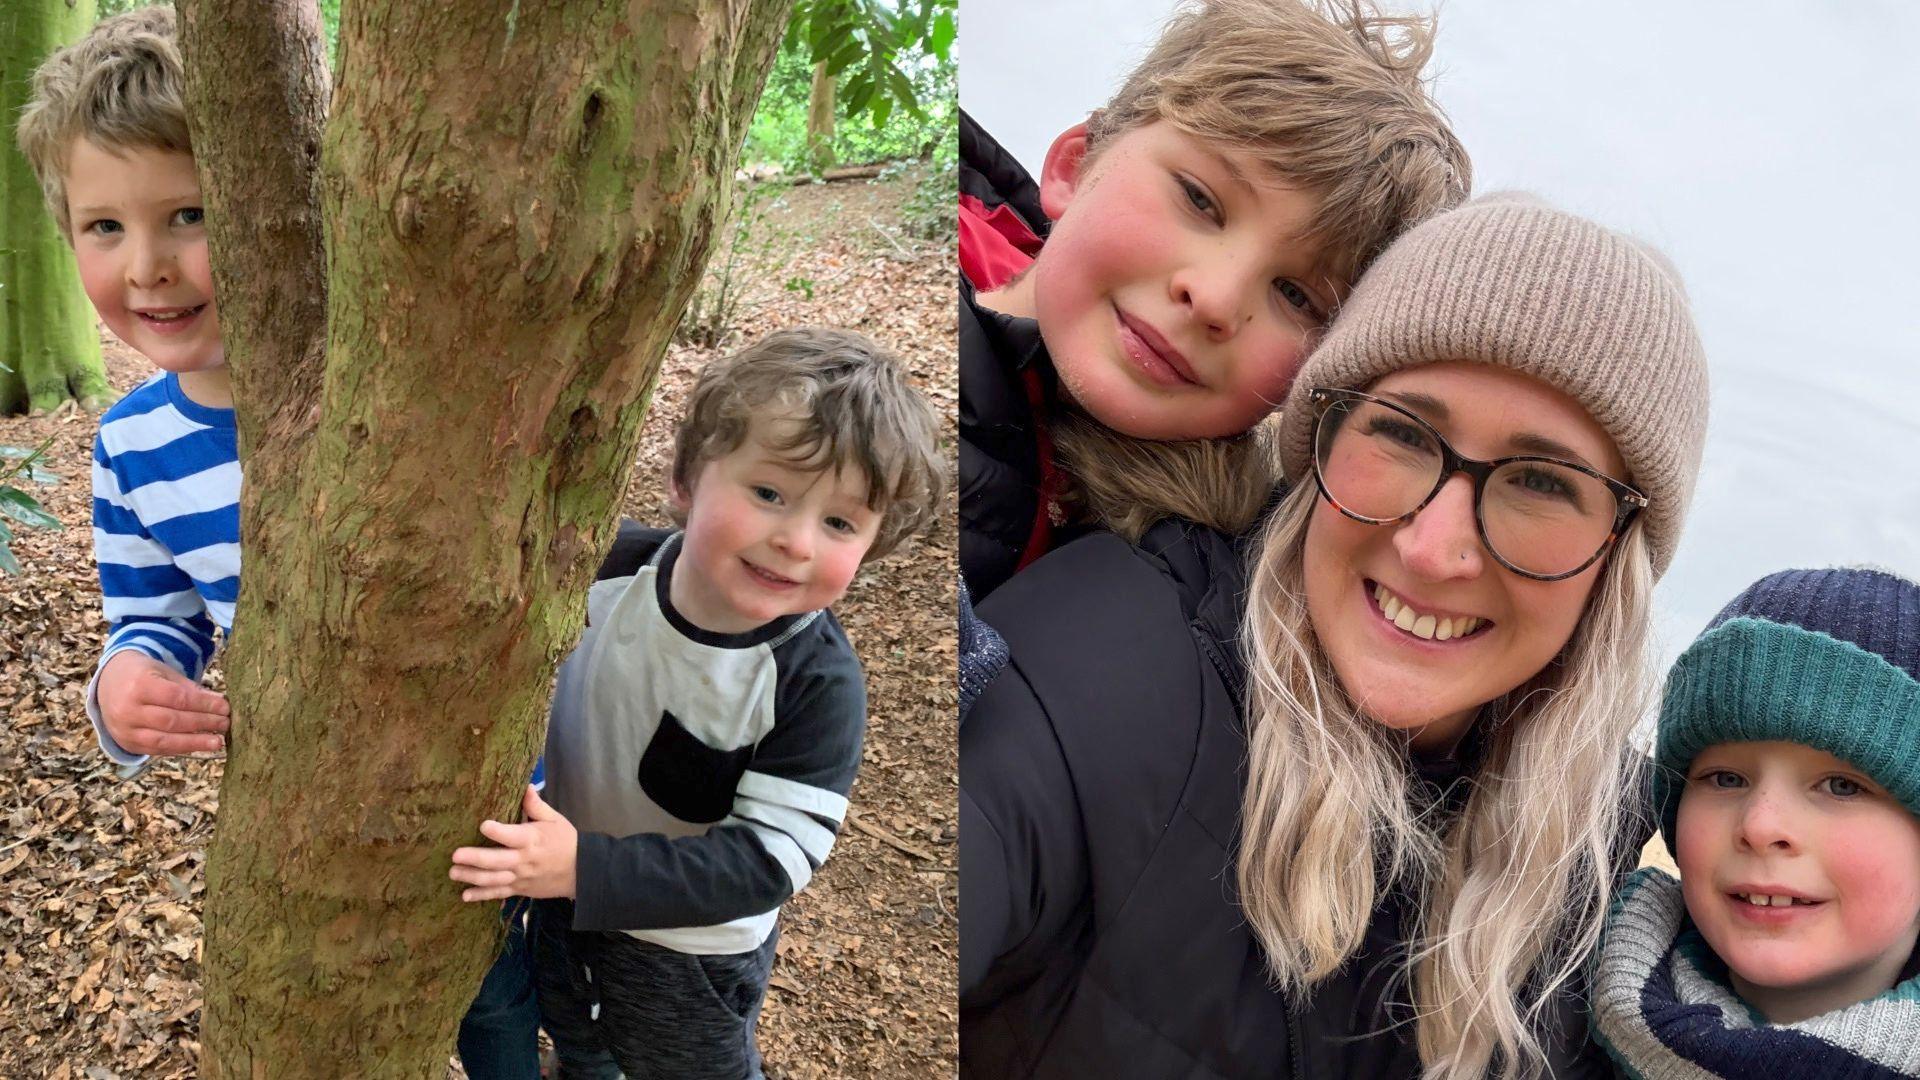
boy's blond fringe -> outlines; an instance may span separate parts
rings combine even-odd
[[[184,74],[176,36],[175,14],[171,7],[153,5],[100,21],[80,41],[51,55],[33,74],[30,100],[22,111],[16,130],[19,146],[38,180],[49,210],[65,236],[72,237],[65,190],[67,159],[75,139],[83,138],[108,151],[147,149],[192,153],[184,101]]]
[[[1266,166],[1277,181],[1317,194],[1322,204],[1309,238],[1322,243],[1324,268],[1334,279],[1350,282],[1400,233],[1428,217],[1464,202],[1471,189],[1471,161],[1421,79],[1432,50],[1433,19],[1381,13],[1371,0],[1193,0],[1177,10],[1147,56],[1089,125],[1089,154],[1132,128],[1163,119],[1186,133],[1243,153]]]
[[[1633,529],[1611,553],[1580,625],[1560,657],[1531,682],[1489,705],[1476,722],[1490,733],[1470,797],[1457,817],[1436,821],[1410,790],[1403,737],[1361,715],[1311,631],[1303,588],[1302,553],[1318,492],[1303,483],[1271,518],[1254,573],[1246,619],[1249,669],[1250,745],[1238,872],[1241,900],[1282,992],[1299,998],[1341,967],[1358,947],[1382,889],[1409,888],[1420,898],[1419,934],[1406,958],[1418,1049],[1429,1080],[1543,1075],[1551,996],[1574,986],[1599,934],[1625,816],[1641,783],[1627,737],[1652,700],[1646,650],[1652,577],[1644,535]]]

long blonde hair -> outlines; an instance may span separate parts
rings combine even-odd
[[[1623,793],[1639,788],[1637,756],[1625,753],[1631,730],[1652,699],[1646,650],[1653,576],[1642,530],[1631,529],[1610,553],[1582,620],[1561,654],[1530,682],[1488,704],[1476,722],[1485,734],[1484,756],[1459,815],[1443,817],[1415,795],[1405,763],[1406,736],[1360,715],[1311,630],[1303,586],[1303,543],[1319,495],[1311,482],[1298,484],[1271,518],[1253,574],[1247,616],[1250,744],[1238,868],[1241,901],[1282,993],[1302,998],[1355,954],[1381,893],[1397,885],[1419,897],[1418,929],[1404,956],[1418,1048],[1429,1080],[1543,1073],[1543,1017],[1554,994],[1575,979],[1599,937],[1623,815],[1634,811]]]

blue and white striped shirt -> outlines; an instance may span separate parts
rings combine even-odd
[[[234,410],[200,405],[185,397],[174,374],[161,372],[126,395],[103,416],[95,443],[92,472],[94,539],[105,613],[111,629],[99,666],[120,651],[135,649],[198,681],[214,653],[214,627],[230,632],[240,580],[239,499],[241,481]],[[87,708],[103,750],[115,763],[137,766],[147,759],[121,749],[105,731],[97,699],[98,666],[87,694]]]
[[[239,501],[241,481],[234,410],[197,405],[181,392],[176,375],[162,372],[127,394],[103,416],[95,444],[92,473],[95,552],[110,635],[87,691],[87,710],[104,753],[114,762],[137,771],[149,757],[126,752],[107,733],[96,695],[100,668],[117,652],[135,649],[198,681],[215,650],[214,627],[231,634],[240,576]],[[544,790],[544,761],[536,763],[531,785]]]

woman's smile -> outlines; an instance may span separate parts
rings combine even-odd
[[[1382,725],[1410,732],[1421,745],[1444,746],[1459,737],[1484,705],[1538,675],[1571,639],[1604,560],[1576,576],[1550,582],[1526,578],[1505,569],[1487,551],[1477,524],[1474,483],[1456,473],[1411,518],[1386,525],[1353,520],[1322,498],[1313,511],[1303,554],[1306,596],[1316,632],[1336,672],[1362,710]],[[1625,469],[1609,436],[1574,399],[1533,376],[1485,364],[1441,362],[1399,371],[1376,382],[1372,392],[1425,403],[1447,438],[1469,455],[1489,458],[1511,452],[1516,438],[1549,438],[1620,474]]]
[[[1493,627],[1492,621],[1479,616],[1446,611],[1415,603],[1376,581],[1364,579],[1362,583],[1367,602],[1382,619],[1403,635],[1425,643],[1463,645],[1468,638],[1477,636]]]

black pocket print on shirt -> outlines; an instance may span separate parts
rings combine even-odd
[[[663,711],[657,731],[641,758],[637,777],[644,792],[661,808],[678,819],[693,823],[714,823],[725,817],[732,807],[738,782],[752,757],[752,746],[723,751],[706,745],[670,712]]]

